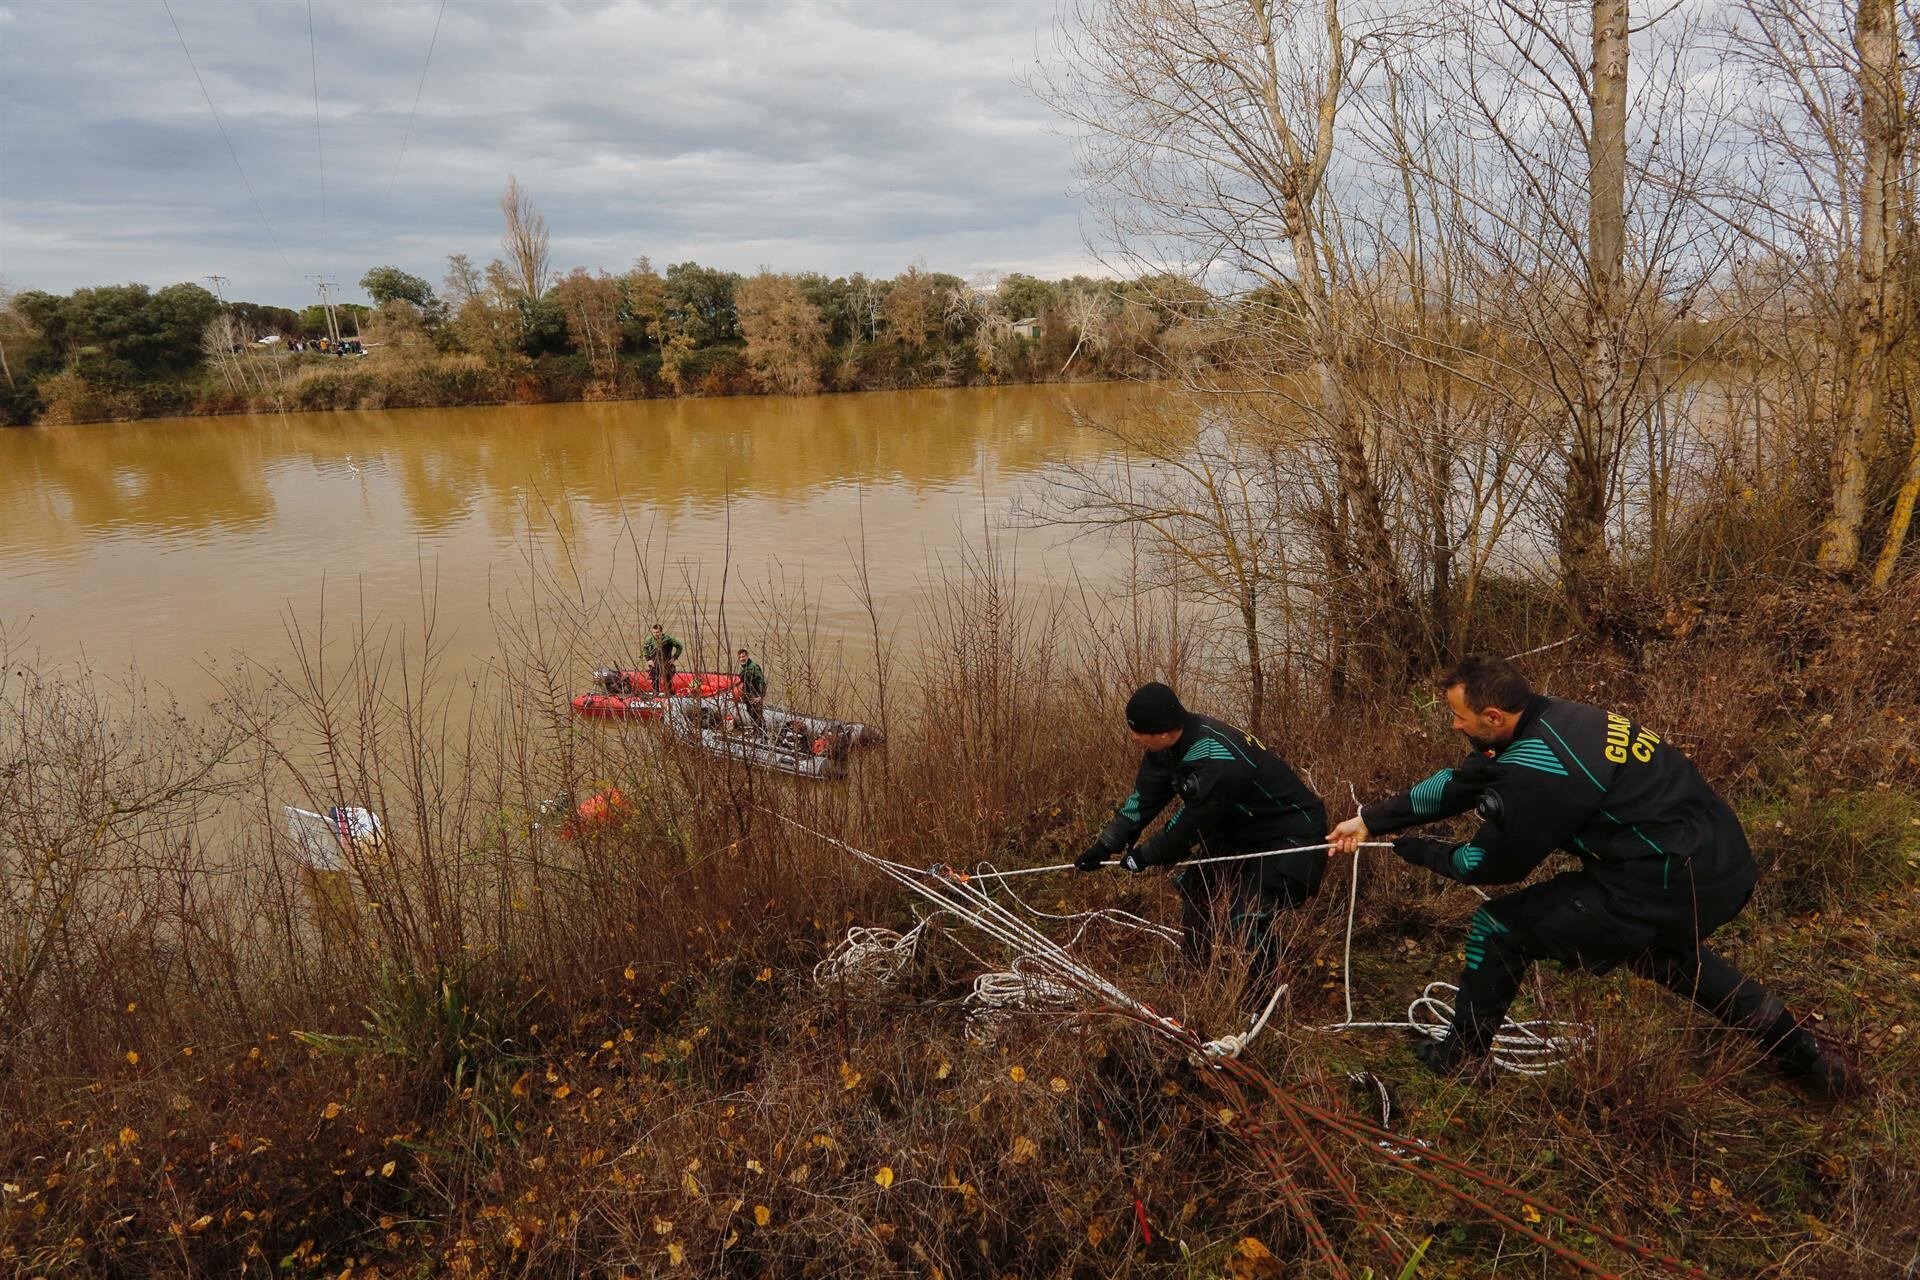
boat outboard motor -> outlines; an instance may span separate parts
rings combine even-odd
[[[630,680],[623,671],[613,668],[602,668],[594,671],[593,681],[608,694],[615,696],[629,696],[633,692]]]

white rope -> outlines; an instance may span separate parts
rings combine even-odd
[[[1329,850],[1335,848],[1331,843],[1324,842],[1287,848],[1183,860],[1166,866],[1182,868],[1219,863],[1234,862],[1285,854]],[[992,870],[973,873],[967,878],[988,878],[1007,879],[1020,876],[1078,869],[1075,862],[1005,871]],[[1360,848],[1391,848],[1391,841],[1362,842]],[[1114,860],[1102,865],[1111,868],[1120,868],[1120,861]]]
[[[1043,973],[1027,972],[1022,958],[1017,958],[1008,970],[983,973],[977,977],[964,1003],[968,1011],[967,1036],[979,1043],[991,1043],[1010,1014],[1015,1012],[1064,1011],[1077,1008],[1082,1002],[1082,993],[1079,988]]]
[[[1507,1017],[1494,1038],[1489,1057],[1497,1069],[1520,1075],[1541,1076],[1590,1042],[1593,1030],[1584,1024],[1542,1019],[1519,1022]],[[1447,997],[1457,996],[1457,985],[1437,980],[1429,983],[1408,1007],[1407,1018],[1401,1021],[1355,1021],[1351,979],[1351,959],[1358,891],[1360,856],[1356,849],[1353,862],[1342,973],[1345,1008],[1345,1020],[1322,1028],[1330,1032],[1367,1029],[1411,1030],[1434,1042],[1445,1039],[1453,1025],[1454,1007]],[[1484,901],[1488,896],[1475,888]]]
[[[1192,1042],[1192,1034],[1172,1018],[1161,1015],[1073,957],[1070,952],[971,882],[971,878],[945,869],[922,870],[872,855],[769,809],[764,810],[782,822],[826,842],[879,869],[942,912],[956,916],[1006,947],[1015,957],[1010,969],[997,977],[990,975],[981,997],[981,1008],[1004,1011],[1014,998],[1064,1002],[1071,991],[1077,1001],[1113,1006],[1184,1042]],[[899,948],[876,935],[868,939],[870,955],[886,945]]]
[[[1288,984],[1282,982],[1275,990],[1263,1010],[1245,1032],[1218,1038],[1207,1042],[1202,1048],[1202,1054],[1209,1058],[1238,1058],[1266,1026],[1280,1000],[1288,991]]]
[[[929,915],[904,935],[883,927],[855,926],[829,955],[816,964],[813,970],[813,981],[817,987],[844,986],[859,987],[887,985],[897,978],[915,953],[919,937],[933,918]]]
[[[1038,911],[1007,889],[1008,895],[1033,916],[1081,923],[1069,943],[1057,943],[989,894],[981,882],[1003,881],[1015,875],[1072,869],[1073,863],[1001,873],[984,864],[971,875],[942,866],[923,870],[869,854],[779,813],[777,819],[877,867],[945,914],[951,914],[1008,948],[1015,956],[1008,970],[979,975],[969,996],[970,1028],[986,1036],[1010,1011],[1084,1007],[1087,1001],[1119,1007],[1183,1043],[1193,1044],[1193,1034],[1176,1020],[1157,1012],[1078,960],[1068,951],[1095,921],[1119,924],[1171,941],[1179,933],[1115,909],[1060,915]],[[1494,1040],[1490,1056],[1496,1069],[1523,1075],[1541,1075],[1589,1042],[1593,1032],[1586,1025],[1545,1019],[1522,1022],[1506,1019]],[[1357,1021],[1353,1015],[1351,961],[1357,909],[1359,849],[1355,849],[1342,972],[1346,1018],[1321,1029],[1332,1032],[1369,1029],[1411,1030],[1434,1041],[1443,1038],[1452,1024],[1454,984],[1430,982],[1400,1021]],[[904,966],[932,914],[903,936],[884,929],[856,928],[815,971],[816,982],[826,984],[857,973],[876,973],[890,981]],[[1246,1031],[1199,1044],[1197,1060],[1240,1057],[1266,1027],[1288,985],[1282,983]],[[1194,860],[1182,865],[1197,865],[1332,848],[1326,844]],[[1363,842],[1359,848],[1392,847],[1386,842]]]

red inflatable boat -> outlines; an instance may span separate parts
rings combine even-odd
[[[649,672],[604,669],[594,672],[594,681],[602,691],[575,696],[571,701],[576,712],[589,716],[659,718],[674,699],[697,699],[732,693],[740,686],[740,678],[735,674],[706,672],[676,672],[670,679],[670,693],[656,692]]]

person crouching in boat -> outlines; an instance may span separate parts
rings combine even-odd
[[[1132,793],[1074,865],[1089,873],[1120,852],[1122,868],[1135,873],[1184,861],[1307,845],[1324,839],[1326,812],[1323,802],[1280,757],[1257,738],[1222,721],[1188,711],[1171,688],[1158,682],[1141,686],[1129,700],[1124,713],[1129,730],[1144,752]],[[1278,951],[1272,925],[1275,912],[1303,905],[1318,890],[1328,859],[1317,850],[1195,865],[1174,876],[1182,901],[1187,954],[1198,964],[1208,961],[1220,933],[1215,899],[1223,899],[1229,926],[1253,954],[1245,995],[1254,999],[1270,985]],[[1157,833],[1136,845],[1143,830],[1177,797],[1182,807]]]
[[[766,695],[766,678],[763,668],[751,658],[747,648],[742,647],[737,651],[740,683],[736,691],[736,699],[745,706],[748,714],[763,734],[766,729],[764,710]]]
[[[677,660],[684,650],[679,640],[664,632],[663,625],[657,622],[651,626],[651,632],[644,645],[644,653],[655,694],[671,694],[672,681],[677,669]]]

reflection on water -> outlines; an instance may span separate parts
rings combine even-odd
[[[1069,407],[1114,414],[1151,389],[1092,386],[245,417],[0,432],[0,627],[57,662],[84,656],[107,668],[137,660],[144,674],[183,692],[203,688],[202,659],[239,650],[272,662],[287,652],[283,613],[313,614],[325,579],[330,607],[344,596],[371,616],[416,617],[423,575],[437,581],[440,627],[454,629],[454,659],[490,652],[489,597],[511,582],[517,543],[532,534],[563,537],[583,584],[612,565],[621,540],[645,539],[647,554],[682,577],[714,582],[730,546],[735,574],[749,582],[799,572],[818,590],[825,630],[856,625],[850,592],[841,584],[863,525],[870,574],[883,605],[910,619],[929,563],[1004,514],[1018,487],[1040,481],[1048,461],[1105,447],[1070,421]],[[1068,567],[1055,537],[1026,534],[1019,553],[1022,573],[1062,576]],[[1099,561],[1076,547],[1073,568],[1098,580]]]

